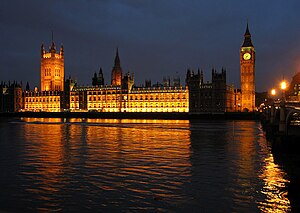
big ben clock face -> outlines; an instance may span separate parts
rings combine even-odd
[[[243,56],[244,61],[245,60],[247,60],[251,59],[251,54],[249,53],[245,53]]]

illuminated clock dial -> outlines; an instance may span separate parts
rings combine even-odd
[[[251,54],[249,53],[245,53],[243,56],[244,60],[248,60],[251,59]]]

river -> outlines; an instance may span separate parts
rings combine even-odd
[[[251,121],[165,120],[76,119],[33,118],[1,119],[0,124],[0,210],[8,212],[42,212],[46,211],[73,212],[139,212],[143,211],[158,212],[282,212],[289,212],[292,208],[288,195],[289,176],[281,165],[276,164],[268,142],[259,122]]]

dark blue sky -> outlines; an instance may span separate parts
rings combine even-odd
[[[142,84],[145,79],[151,79],[153,83],[157,81],[162,81],[163,76],[169,76],[180,75],[183,84],[187,68],[204,70],[205,80],[211,81],[211,67],[215,67],[219,72],[223,66],[227,69],[227,84],[233,83],[239,88],[239,49],[242,44],[247,20],[248,19],[253,43],[256,49],[256,85],[257,91],[265,91],[276,85],[283,77],[289,80],[300,70],[300,1],[294,0],[285,1],[281,0],[268,1],[264,0],[254,0],[248,1],[232,0],[228,1],[220,0],[203,1],[195,0],[142,0],[99,0],[45,1],[37,0],[33,1],[12,0],[0,3],[0,27],[1,35],[0,80],[18,80],[29,81],[32,87],[39,86],[40,46],[42,42],[48,47],[51,42],[51,30],[54,30],[54,39],[58,47],[63,42],[65,49],[65,75],[75,77],[80,84],[91,84],[91,78],[94,72],[99,70],[100,65],[103,69],[106,83],[110,83],[110,76],[115,54],[116,47],[118,47],[123,71],[129,71],[134,72],[137,85]]]

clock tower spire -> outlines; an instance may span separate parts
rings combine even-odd
[[[253,43],[252,45],[251,35],[249,29],[248,23],[247,22],[246,30],[244,36],[244,41],[240,49],[240,67],[241,89],[241,108],[243,111],[247,111],[251,112],[254,111],[255,107],[255,49]]]
[[[254,47],[251,40],[251,36],[248,25],[248,23],[247,21],[246,31],[244,35],[244,42],[242,46],[243,47]]]

